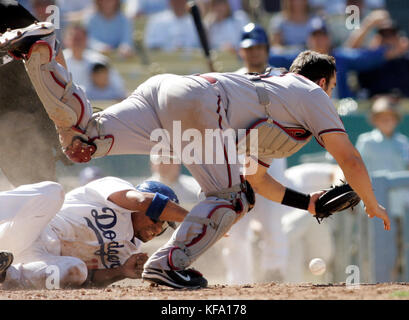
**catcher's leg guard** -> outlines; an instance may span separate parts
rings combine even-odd
[[[112,147],[113,141],[113,136],[101,136],[98,123],[98,116],[92,118],[92,108],[82,89],[74,84],[70,73],[55,61],[55,35],[53,26],[49,23],[38,23],[25,28],[9,31],[0,37],[0,50],[7,50],[11,53],[18,54],[24,58],[25,67],[32,83],[44,107],[50,118],[55,124],[60,137],[60,142],[67,157],[76,162],[87,162],[91,159],[106,155]]]
[[[32,46],[25,62],[25,66],[32,83],[49,117],[55,124],[60,137],[60,142],[64,152],[70,159],[76,162],[88,162],[93,157],[105,155],[109,150],[113,142],[112,138],[104,143],[98,148],[95,142],[103,141],[105,139],[91,139],[86,130],[92,115],[92,108],[83,91],[81,88],[72,83],[71,74],[53,59],[53,50],[49,43],[44,41],[38,41]]]
[[[25,66],[32,83],[50,118],[54,122],[56,126],[62,128],[73,127],[85,129],[92,114],[92,109],[81,88],[72,83],[71,75],[60,65],[53,59],[53,50],[51,45],[47,41],[41,40],[35,43],[31,48],[26,61]]]
[[[174,270],[178,270],[187,268],[190,265],[202,254],[216,242],[225,235],[236,221],[237,217],[237,214],[233,207],[229,205],[220,205],[211,210],[207,218],[203,218],[192,216],[187,216],[182,224],[186,222],[190,222],[203,224],[203,231],[189,243],[185,244],[174,240],[174,245],[169,252],[168,259],[169,266]]]

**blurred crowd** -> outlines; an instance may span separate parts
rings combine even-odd
[[[405,97],[409,96],[409,62],[408,58],[409,42],[405,33],[386,8],[387,0],[269,0],[261,1],[239,0],[197,0],[207,32],[211,49],[218,51],[227,51],[233,54],[239,53],[242,30],[250,22],[259,24],[265,29],[269,39],[269,64],[274,67],[288,67],[299,52],[308,49],[333,55],[337,62],[337,88],[333,98],[355,98],[368,99],[380,94],[397,94]],[[140,54],[135,35],[142,32],[142,45],[148,50],[160,50],[166,52],[200,49],[200,43],[191,17],[188,11],[188,0],[21,0],[19,2],[42,20],[47,20],[55,11],[52,6],[58,7],[60,13],[59,26],[59,36],[66,49],[69,69],[73,69],[73,78],[87,90],[91,100],[121,100],[125,94],[120,78],[103,54],[124,59]],[[139,22],[143,20],[143,30],[138,30]],[[92,64],[98,60],[98,67]]]
[[[295,57],[302,51],[307,49],[335,56],[337,65],[337,86],[332,98],[345,98],[370,99],[372,107],[369,119],[374,129],[359,136],[356,146],[361,153],[370,174],[383,170],[390,172],[407,170],[409,166],[409,139],[396,130],[401,120],[400,105],[401,98],[409,97],[409,39],[387,8],[387,0],[267,0],[263,1],[229,0],[197,0],[212,49],[231,53],[241,61],[243,66],[237,73],[257,72],[262,73],[268,66],[288,69]],[[85,90],[90,100],[120,100],[126,98],[125,82],[113,66],[111,59],[127,59],[140,54],[135,38],[136,26],[139,19],[145,19],[142,44],[146,49],[170,52],[200,49],[200,43],[185,0],[20,0],[22,4],[41,20],[46,20],[52,13],[49,6],[56,5],[61,13],[59,37],[63,45],[66,62],[75,82]],[[338,227],[331,222],[319,225],[308,213],[274,204],[260,197],[254,211],[232,228],[227,238],[222,240],[227,282],[237,284],[265,281],[280,281],[293,282],[334,280],[331,274],[335,269],[337,245],[336,238]],[[288,168],[285,158],[274,162],[269,173],[283,183],[304,192],[310,192],[325,188],[340,181],[342,173],[338,167],[329,163],[310,163]],[[199,187],[190,177],[181,175],[181,166],[167,167],[152,164],[152,178],[169,184],[189,208],[198,200]],[[391,193],[392,215],[398,221],[403,217],[404,205],[400,199],[408,198],[406,190]],[[321,278],[314,278],[308,270],[308,261],[318,257],[326,260],[329,271]],[[354,21],[349,21],[346,12],[347,7],[360,10]],[[83,179],[102,176],[97,169],[83,174]],[[347,27],[347,20],[352,24],[360,22],[359,28]]]

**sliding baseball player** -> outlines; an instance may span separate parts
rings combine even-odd
[[[29,288],[42,289],[51,283],[59,288],[97,286],[105,286],[125,278],[140,278],[143,266],[149,256],[141,252],[141,244],[152,239],[163,232],[171,221],[182,221],[188,211],[178,206],[178,199],[173,190],[160,182],[146,181],[136,187],[124,180],[114,177],[105,177],[91,182],[73,190],[65,195],[61,186],[57,183],[48,181],[29,185],[23,185],[15,189],[0,193],[0,280],[5,288]],[[156,198],[162,199],[162,206],[157,206]]]

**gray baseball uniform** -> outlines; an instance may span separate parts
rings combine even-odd
[[[173,139],[173,121],[180,121],[182,134],[185,130],[195,128],[204,134],[204,129],[246,129],[258,120],[267,118],[266,110],[259,102],[253,81],[249,80],[247,76],[230,73],[211,73],[203,76],[218,80],[213,84],[201,76],[181,76],[168,74],[155,76],[140,85],[131,96],[122,102],[108,108],[102,112],[103,133],[115,136],[115,141],[109,154],[149,154],[157,142],[150,139],[151,131],[160,128],[166,129]],[[322,135],[329,132],[345,132],[344,127],[330,99],[320,87],[311,81],[299,75],[289,73],[282,76],[271,76],[263,79],[270,94],[271,105],[267,109],[269,116],[283,126],[302,135],[312,134],[322,145]],[[237,167],[224,164],[186,164],[189,170],[205,192],[227,187],[239,182],[239,171]],[[203,156],[208,152],[214,153],[214,149],[208,150],[204,147]],[[182,154],[173,148],[173,152],[182,159]],[[182,150],[190,142],[182,141]],[[269,159],[261,159],[261,163],[269,164]],[[172,148],[172,141],[169,141]]]
[[[286,130],[301,139],[307,139],[312,135],[323,145],[322,135],[331,132],[345,132],[344,126],[327,94],[316,84],[304,77],[291,73],[279,76],[267,77],[263,79],[268,90],[271,103],[267,108],[260,104],[255,88],[255,84],[247,76],[227,73],[213,73],[204,75],[181,76],[168,74],[155,76],[146,81],[126,100],[105,110],[101,114],[103,133],[114,135],[115,142],[109,154],[132,154],[149,153],[157,142],[150,140],[150,133],[159,127],[167,130],[171,139],[175,133],[173,125],[175,121],[180,121],[181,132],[194,128],[204,136],[206,129],[246,129],[258,120],[270,117]],[[185,164],[205,193],[233,186],[241,182],[239,164],[224,163],[220,164],[206,164],[203,158],[201,164]],[[146,266],[166,269],[170,268],[168,258],[170,250],[178,243],[183,243],[188,246],[199,236],[205,233],[206,229],[201,223],[185,220],[176,231],[170,241],[150,257]],[[217,207],[232,205],[229,201],[215,197],[208,197],[189,212],[190,217],[208,218]],[[170,138],[170,148],[173,154],[183,160],[183,153],[175,147]],[[213,147],[204,144],[203,155],[216,153]],[[272,159],[259,158],[259,163],[268,166]],[[189,141],[181,141],[181,151],[188,145]]]

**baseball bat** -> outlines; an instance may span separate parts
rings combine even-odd
[[[203,52],[208,64],[209,69],[211,72],[215,72],[215,69],[211,57],[210,53],[210,49],[207,36],[206,31],[203,25],[201,16],[200,11],[197,5],[194,1],[189,1],[188,4],[189,11],[193,18],[196,30],[198,34],[201,45]]]

